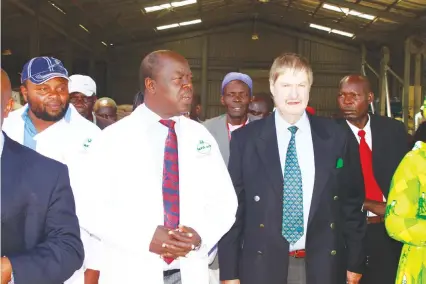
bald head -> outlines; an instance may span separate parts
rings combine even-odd
[[[12,91],[11,84],[9,77],[6,72],[2,69],[1,70],[1,74],[0,78],[1,84],[1,88],[0,97],[2,114],[1,117],[1,125],[2,123],[4,118],[7,117],[8,113],[12,110],[13,105],[13,101],[11,99],[12,95]]]
[[[192,75],[188,62],[183,56],[173,51],[165,50],[159,50],[148,54],[142,61],[140,69],[140,84],[141,90],[144,94],[144,103],[148,108],[159,115],[163,118],[168,118],[179,115],[190,111],[193,96]]]
[[[340,82],[339,86],[339,90],[341,88],[343,84],[351,84],[358,85],[362,86],[366,94],[370,93],[371,92],[371,88],[369,80],[364,76],[356,74],[352,74],[352,75],[345,76]]]
[[[106,97],[97,100],[94,106],[94,111],[96,115],[109,120],[117,121],[117,105],[115,101],[110,98]]]
[[[150,53],[142,60],[140,68],[140,87],[141,91],[145,91],[146,85],[145,87],[145,82],[147,78],[155,79],[160,71],[165,65],[168,59],[173,59],[182,60],[186,61],[184,57],[177,53],[173,51],[167,50],[159,50]]]

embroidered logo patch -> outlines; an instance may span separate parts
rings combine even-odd
[[[200,140],[197,146],[197,151],[202,154],[210,154],[211,148],[211,144],[202,140]]]

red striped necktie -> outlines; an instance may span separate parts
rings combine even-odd
[[[164,215],[164,226],[171,229],[176,229],[179,224],[179,177],[178,154],[178,147],[177,136],[174,127],[176,122],[172,120],[160,120],[161,123],[168,128],[168,135],[166,139],[164,154],[163,177],[162,189],[163,193]],[[169,258],[163,258],[169,264],[175,259]]]

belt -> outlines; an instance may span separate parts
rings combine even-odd
[[[163,271],[163,277],[168,277],[176,273],[180,272],[180,269],[171,269],[173,270],[169,270]]]
[[[305,250],[295,250],[297,251],[290,252],[289,255],[290,257],[299,258],[305,258],[306,253]]]
[[[367,224],[374,224],[383,223],[385,220],[385,218],[380,216],[373,216],[371,217],[367,217]]]

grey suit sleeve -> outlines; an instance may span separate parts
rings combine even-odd
[[[82,242],[80,238],[80,232],[78,219],[76,215],[74,199],[66,166],[60,164],[59,172],[54,190],[51,195],[45,222],[44,235],[43,241],[31,250],[9,256],[12,266],[14,278],[16,284],[55,284],[62,283],[71,277],[75,271],[82,266],[84,258],[84,251]]]

